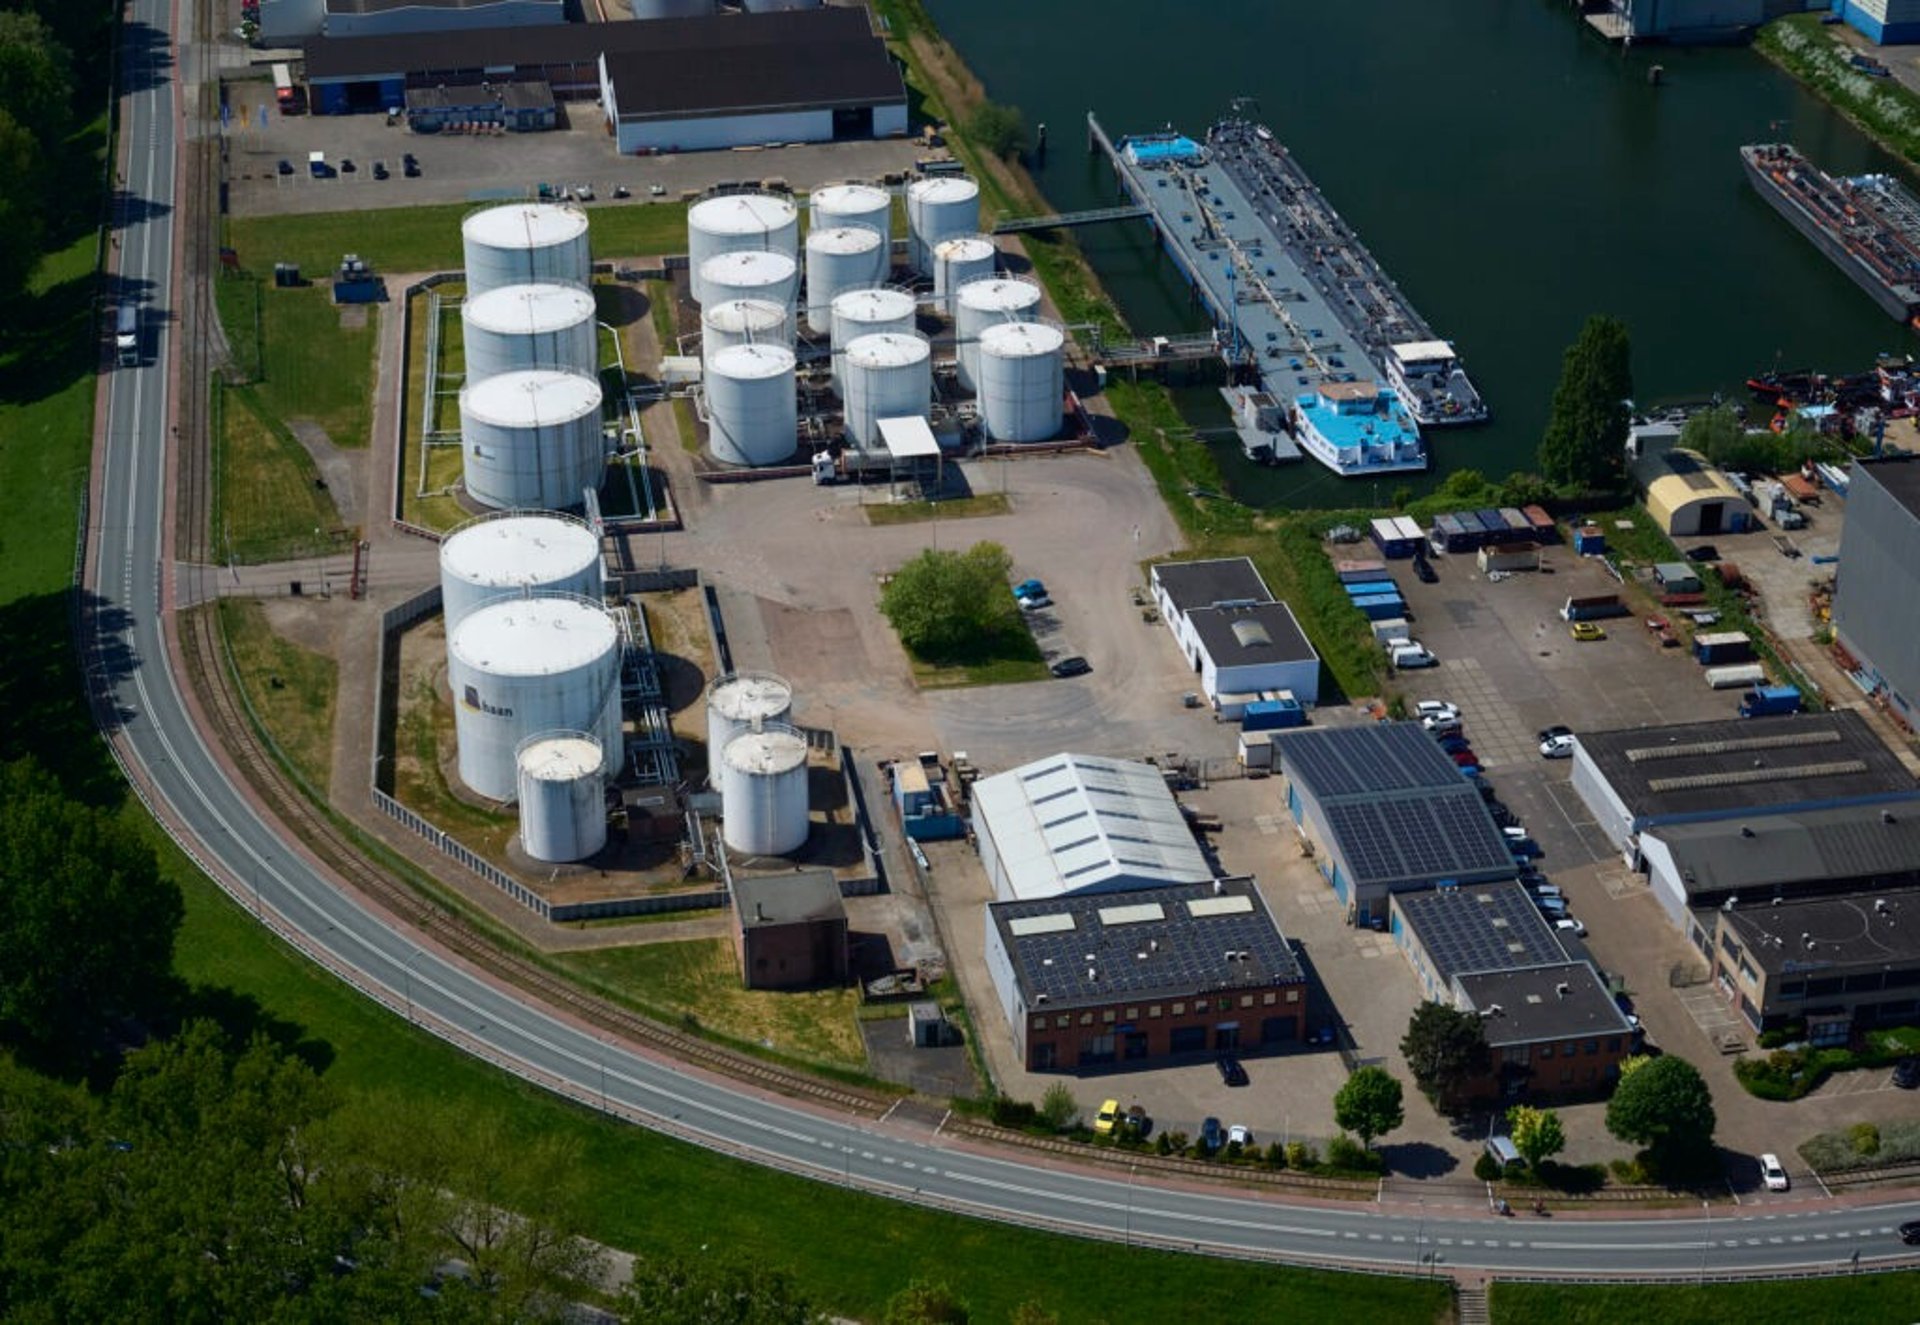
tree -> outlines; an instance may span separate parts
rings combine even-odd
[[[964,1302],[945,1284],[916,1279],[888,1300],[882,1320],[884,1325],[968,1325],[970,1313]]]
[[[0,106],[32,134],[43,149],[53,150],[70,130],[73,91],[69,55],[42,17],[13,8],[0,12]]]
[[[1657,1162],[1694,1158],[1711,1146],[1717,1120],[1708,1086],[1694,1065],[1669,1054],[1655,1058],[1635,1057],[1625,1064],[1606,1112],[1606,1129],[1620,1140],[1645,1147]]]
[[[1440,1104],[1450,1103],[1464,1085],[1489,1070],[1491,1059],[1481,1018],[1477,1013],[1457,1010],[1439,1002],[1423,1001],[1415,1011],[1400,1046],[1419,1088]]]
[[[66,799],[52,779],[28,760],[0,769],[0,1025],[36,1048],[66,1052],[93,1042],[112,1019],[144,1009],[169,978],[174,936],[184,912],[178,887],[160,873],[153,853],[136,831],[109,813]]]
[[[1012,559],[1000,545],[982,541],[963,553],[930,549],[919,554],[896,572],[882,593],[880,607],[910,652],[927,661],[944,662],[977,655],[983,640],[999,636],[1017,622],[1018,608],[1008,588]]]
[[[1566,1139],[1561,1119],[1555,1111],[1524,1105],[1510,1107],[1506,1116],[1510,1136],[1515,1147],[1532,1168],[1537,1169],[1545,1161],[1560,1153],[1564,1148]]]
[[[1334,1116],[1337,1125],[1358,1135],[1363,1147],[1370,1147],[1374,1139],[1400,1127],[1404,1121],[1403,1093],[1401,1082],[1378,1066],[1364,1066],[1355,1071],[1337,1092],[1334,1102]]]
[[[722,1258],[702,1258],[694,1259],[675,1257],[645,1257],[635,1260],[630,1280],[617,1302],[618,1317],[629,1325],[809,1325],[824,1318],[784,1271]]]
[[[1054,1082],[1043,1094],[1038,1113],[1040,1120],[1053,1131],[1062,1131],[1071,1126],[1079,1117],[1079,1106],[1068,1087],[1064,1083]]]
[[[38,262],[45,228],[43,190],[30,183],[41,173],[43,154],[30,131],[19,123],[4,107],[0,107],[0,176],[14,182],[11,187],[0,188],[0,233],[8,238],[0,247],[0,303],[22,292]]]
[[[1745,439],[1746,430],[1738,412],[1733,405],[1723,405],[1690,415],[1682,427],[1678,442],[1680,447],[1697,452],[1714,465],[1728,465]]]
[[[1452,472],[1443,480],[1439,490],[1441,494],[1450,498],[1465,500],[1479,496],[1488,486],[1485,476],[1477,469],[1463,468]]]
[[[1630,418],[1629,405],[1633,392],[1630,343],[1626,325],[1612,316],[1590,316],[1575,342],[1567,349],[1539,449],[1540,470],[1550,481],[1564,488],[1587,490],[1611,487],[1618,480],[1624,464],[1624,447]]]
[[[1021,153],[1028,146],[1028,134],[1023,115],[1019,108],[983,100],[969,115],[966,122],[967,137],[980,148],[1003,158],[1011,158]]]

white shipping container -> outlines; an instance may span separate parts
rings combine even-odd
[[[1709,687],[1716,690],[1752,687],[1766,684],[1767,676],[1764,667],[1758,663],[1731,666],[1707,668],[1703,675]]]

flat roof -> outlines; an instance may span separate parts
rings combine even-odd
[[[1160,769],[1141,763],[1064,753],[976,781],[971,792],[974,807],[991,838],[1008,883],[1017,899],[1048,898],[1071,892],[1202,882],[1214,876]]]
[[[1156,563],[1150,570],[1153,578],[1183,615],[1198,609],[1232,603],[1261,603],[1273,601],[1273,596],[1249,557]]]
[[[1275,662],[1318,661],[1318,656],[1306,638],[1290,608],[1283,602],[1278,601],[1225,608],[1200,608],[1186,614],[1204,649],[1217,666],[1248,666]]]
[[[1566,951],[1524,888],[1513,881],[1396,893],[1392,903],[1425,952],[1438,978],[1448,983],[1461,974],[1538,966],[1567,960]]]
[[[1920,457],[1908,456],[1884,456],[1877,458],[1855,460],[1852,472],[1853,480],[1865,477],[1884,489],[1889,495],[1910,513],[1920,519]]]
[[[544,81],[471,82],[408,88],[404,90],[405,105],[412,110],[448,109],[494,105],[509,109],[529,109],[552,108],[555,103],[550,87]]]
[[[939,455],[939,446],[927,420],[918,416],[878,418],[877,426],[891,458],[896,461],[935,457]]]
[[[1589,759],[1637,822],[1677,816],[1723,816],[1803,805],[1810,808],[1842,801],[1896,800],[1920,796],[1920,786],[1857,712],[1841,710],[1783,716],[1721,719],[1698,723],[1578,734],[1579,757]]]
[[[1415,362],[1454,358],[1456,353],[1452,344],[1444,340],[1430,340],[1399,343],[1391,346],[1392,353],[1403,362]]]
[[[1590,963],[1582,961],[1464,975],[1453,982],[1464,1007],[1480,1012],[1490,1048],[1546,1041],[1631,1034],[1631,1026]]]
[[[1795,813],[1667,825],[1650,830],[1647,835],[1666,845],[1689,896],[1751,888],[1769,888],[1813,881],[1901,877],[1920,874],[1920,811],[1865,805]]]
[[[1271,987],[1305,980],[1300,963],[1249,879],[1232,880],[1091,896],[989,903],[988,914],[1008,955],[1024,1003],[1029,1010],[1110,1004],[1121,999],[1171,998],[1227,989]]]
[[[1879,968],[1920,963],[1920,889],[1908,888],[1851,894],[1772,905],[1742,905],[1722,916],[1745,945],[1752,960],[1772,974],[1817,974],[1852,968]]]
[[[327,13],[375,14],[414,8],[437,10],[471,10],[511,3],[525,5],[529,0],[324,0]],[[557,11],[564,10],[563,0],[534,0],[535,3],[547,3]]]
[[[1415,722],[1392,722],[1353,727],[1297,730],[1278,733],[1272,747],[1283,771],[1300,793],[1318,804],[1351,883],[1360,886],[1431,882],[1450,878],[1465,883],[1512,877],[1517,872],[1509,847],[1475,789],[1433,739]]]
[[[846,914],[838,882],[832,870],[810,869],[787,874],[759,875],[733,874],[732,885],[734,904],[742,926],[747,929],[824,920],[845,920]]]

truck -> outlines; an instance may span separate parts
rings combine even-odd
[[[1617,593],[1569,597],[1558,612],[1561,618],[1569,623],[1621,617],[1629,614],[1628,609]]]
[[[1744,695],[1738,707],[1738,714],[1744,718],[1794,714],[1801,711],[1802,695],[1797,687],[1790,685],[1765,685],[1754,687]]]
[[[117,308],[115,338],[116,362],[122,366],[137,366],[139,362],[139,313],[136,305],[129,303],[121,305]]]

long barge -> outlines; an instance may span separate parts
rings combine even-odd
[[[1826,255],[1892,317],[1912,323],[1920,312],[1920,200],[1890,176],[1834,177],[1819,170],[1790,145],[1775,143],[1742,146],[1740,153],[1749,182],[1769,204]]]
[[[1284,426],[1303,451],[1342,476],[1425,470],[1429,459],[1420,428],[1484,421],[1487,410],[1449,342],[1439,340],[1269,129],[1235,117],[1215,123],[1203,144],[1171,132],[1132,136],[1115,144],[1089,114],[1089,141],[1106,153],[1128,197],[1147,208],[1160,239],[1215,320],[1228,359],[1254,368],[1268,397],[1286,404]]]

